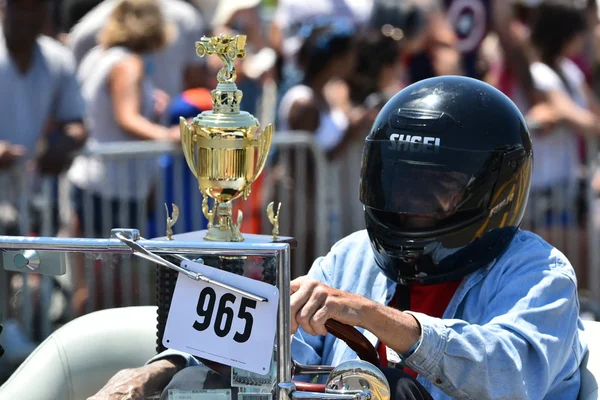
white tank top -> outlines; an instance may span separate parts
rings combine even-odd
[[[78,78],[81,84],[83,96],[86,102],[86,121],[89,132],[89,144],[108,142],[140,141],[121,129],[114,116],[112,98],[108,87],[110,73],[117,64],[133,54],[130,50],[120,47],[105,49],[96,46],[83,60],[78,71]],[[141,200],[147,196],[158,171],[155,158],[139,160],[109,160],[79,156],[74,162],[68,173],[69,180],[79,188],[91,191],[105,198],[125,200]],[[145,75],[142,82],[141,114],[147,118],[151,117],[154,106],[153,94],[154,89],[149,75]]]
[[[330,151],[340,144],[346,133],[349,123],[347,116],[340,108],[333,108],[328,110],[320,112],[319,126],[314,133],[318,144],[323,151]],[[279,109],[280,127],[283,130],[289,130],[289,114],[292,106],[297,100],[304,99],[309,99],[313,97],[313,90],[305,85],[298,85],[289,89],[282,98]]]

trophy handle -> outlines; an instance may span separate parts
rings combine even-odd
[[[211,229],[213,226],[215,207],[211,210],[208,204],[208,194],[203,194],[202,209],[204,215],[208,221],[208,224],[207,229]]]
[[[198,178],[196,170],[195,162],[194,157],[194,131],[192,127],[188,124],[185,118],[180,117],[180,130],[183,152],[187,163],[189,168],[192,172],[196,178]]]
[[[271,145],[273,132],[273,125],[269,123],[264,129],[258,139],[258,150],[259,156],[256,170],[253,177],[252,181],[256,180],[256,179],[261,173],[266,163]]]

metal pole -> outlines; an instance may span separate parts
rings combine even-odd
[[[214,242],[206,241],[188,242],[175,240],[171,241],[161,240],[141,240],[136,242],[150,251],[157,253],[173,253],[218,255],[247,256],[275,256],[280,251],[288,247],[288,243],[258,243],[234,242]],[[0,236],[0,249],[13,251],[20,250],[60,251],[67,252],[102,253],[133,254],[132,250],[118,239],[63,238],[55,237]]]
[[[277,354],[278,382],[291,382],[291,345],[290,300],[290,248],[288,247],[279,253],[278,262],[278,285],[280,293],[278,316],[278,341]],[[280,400],[290,400],[286,392],[278,386],[276,388],[276,398]]]

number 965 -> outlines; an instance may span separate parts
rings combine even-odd
[[[225,293],[219,298],[213,330],[218,337],[226,337],[230,332],[232,327],[234,316],[234,311],[228,303],[235,304],[237,297],[230,293]],[[217,299],[216,293],[212,287],[205,287],[200,293],[196,309],[198,316],[202,318],[201,322],[195,321],[192,327],[198,331],[204,331],[210,327]],[[236,332],[233,338],[237,343],[244,343],[250,338],[252,331],[254,319],[252,314],[247,310],[256,308],[257,301],[242,297],[240,307],[236,318],[245,320],[244,328],[242,332]]]

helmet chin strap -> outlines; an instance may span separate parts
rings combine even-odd
[[[396,291],[395,295],[396,301],[396,308],[401,311],[405,311],[410,310],[410,299],[411,299],[409,286],[405,284],[396,284]]]
[[[0,346],[0,356],[1,358],[4,353],[4,348],[3,350],[2,346]],[[0,325],[0,335],[2,332],[3,328],[1,324]]]

